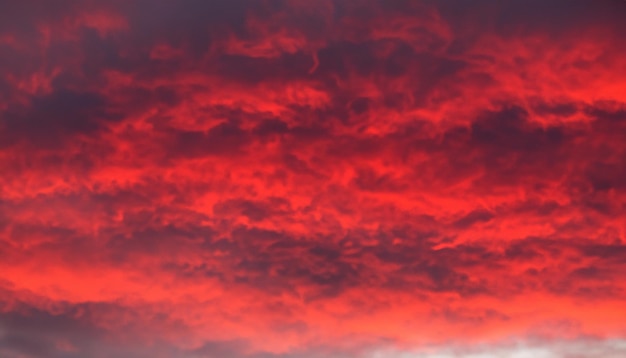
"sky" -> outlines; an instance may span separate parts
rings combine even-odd
[[[626,39],[626,2],[621,0],[105,0],[0,0],[0,357],[11,358],[459,358],[569,358],[626,356]]]

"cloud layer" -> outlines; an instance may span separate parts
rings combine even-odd
[[[26,1],[4,4],[0,20],[0,283],[0,355],[10,357],[372,357],[376,354],[478,354],[475,347],[508,347],[511,341],[561,354],[623,355],[626,335],[626,77],[626,2],[614,0],[586,1],[297,1],[293,0],[177,1]]]

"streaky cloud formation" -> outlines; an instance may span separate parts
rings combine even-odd
[[[0,13],[0,332],[0,357],[224,357],[241,358],[386,357],[626,357],[626,38],[626,2],[617,0],[582,1],[392,0],[219,0],[45,1],[3,1]]]

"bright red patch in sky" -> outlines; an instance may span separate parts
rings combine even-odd
[[[492,1],[188,0],[72,1],[2,1],[0,19],[0,357],[374,357],[469,356],[474,353],[620,357],[626,354],[626,4],[618,0]]]

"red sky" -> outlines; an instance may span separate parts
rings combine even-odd
[[[171,357],[280,358],[347,357],[626,357],[626,2],[618,0],[493,0],[315,0],[118,0],[0,1],[0,357]]]

